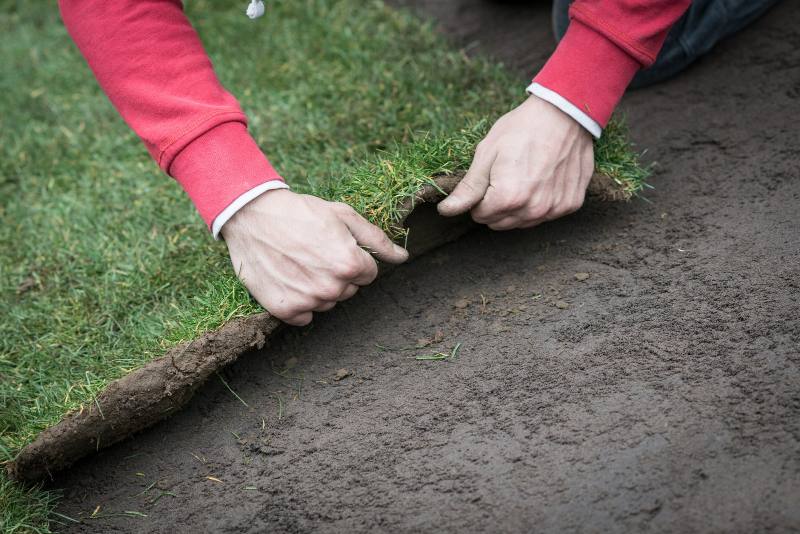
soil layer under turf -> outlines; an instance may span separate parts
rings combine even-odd
[[[203,388],[185,411],[135,438],[86,460],[52,482],[65,493],[58,512],[83,523],[68,523],[64,530],[147,532],[200,531],[515,531],[538,530],[785,531],[800,528],[800,264],[800,133],[791,119],[800,109],[800,8],[785,1],[748,30],[718,46],[712,55],[673,81],[628,95],[623,105],[636,140],[660,166],[647,201],[622,206],[590,205],[575,215],[527,232],[494,233],[481,228],[456,243],[395,270],[306,329],[290,329],[266,352],[249,354]],[[546,9],[461,0],[448,11],[432,0],[428,3],[472,50],[483,46],[514,66],[522,44],[497,46],[499,29],[550,47]]]

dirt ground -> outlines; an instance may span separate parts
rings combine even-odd
[[[139,436],[78,464],[53,483],[65,492],[59,513],[86,519],[66,532],[336,532],[401,531],[496,532],[563,531],[800,532],[800,127],[800,5],[786,1],[674,81],[627,95],[623,105],[637,142],[660,165],[647,200],[624,205],[588,205],[576,215],[526,232],[496,233],[483,229],[393,272],[307,329],[288,331],[274,347],[242,358],[222,376],[247,407],[217,377],[204,387],[185,411]],[[546,3],[524,6],[464,0],[411,2],[431,12],[470,51],[487,51],[520,72],[520,88],[552,49]],[[417,360],[417,356],[451,352],[459,344],[456,356],[443,360]]]

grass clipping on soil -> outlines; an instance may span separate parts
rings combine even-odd
[[[0,460],[7,464],[43,430],[93,405],[108,385],[182,345],[237,319],[262,314],[230,270],[224,245],[212,240],[177,184],[162,176],[103,95],[54,12],[29,3],[17,3],[0,12],[0,54],[6,68],[0,80],[0,332]],[[250,118],[250,131],[296,190],[346,202],[400,239],[398,206],[438,176],[450,175],[469,166],[474,146],[494,120],[523,99],[524,82],[488,61],[469,58],[445,43],[430,26],[407,14],[389,9],[379,2],[313,0],[272,2],[269,16],[254,22],[241,15],[241,3],[196,0],[185,5],[223,81],[236,94]],[[646,174],[622,127],[613,122],[595,146],[597,176],[591,190],[609,198],[629,198],[641,188]],[[23,490],[3,492],[0,530],[48,530],[49,493]]]

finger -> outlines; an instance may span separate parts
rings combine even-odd
[[[328,301],[330,302],[325,302],[321,304],[314,308],[313,312],[324,312],[329,310],[333,308],[337,303],[336,301]]]
[[[492,177],[492,184],[485,196],[471,211],[472,219],[481,224],[491,225],[511,216],[516,216],[522,221],[522,214],[530,202],[532,193],[530,188],[522,185],[527,181],[520,174],[518,169],[498,169],[497,161],[491,171]]]
[[[526,208],[527,209],[519,215],[519,221],[518,228],[522,229],[535,227],[550,220],[552,209],[547,207],[547,204],[543,199]]]
[[[535,220],[524,222],[519,225],[518,228],[523,229],[527,229],[535,227],[541,224],[546,221],[543,219],[535,219]]]
[[[365,219],[351,208],[348,206],[343,210],[342,219],[358,244],[368,250],[368,252],[378,259],[388,263],[402,263],[408,259],[409,254],[404,248],[392,242],[382,230]]]
[[[580,162],[578,158],[573,158],[564,165],[556,169],[555,179],[559,186],[553,189],[553,198],[551,201],[551,206],[547,213],[540,217],[531,217],[534,219],[541,219],[541,222],[552,221],[576,211],[580,206],[576,201],[580,194],[581,183],[582,177],[580,173]]]
[[[270,294],[263,294],[264,299],[259,301],[272,316],[288,324],[298,326],[302,326],[309,323],[311,319],[311,311],[324,301],[306,295],[304,290],[301,292],[285,287],[275,287]]]
[[[343,301],[349,299],[355,295],[359,288],[359,286],[354,284],[349,284],[337,299],[339,301]]]
[[[489,188],[485,196],[477,205],[472,208],[471,213],[472,219],[479,223],[488,225],[499,221],[513,214],[518,210],[521,204],[525,202],[526,198],[518,198],[517,193],[513,191],[509,191],[506,185],[511,182],[498,178],[496,184]]]
[[[471,213],[474,220],[487,225],[496,223],[508,216],[515,215],[529,203],[531,197],[539,187],[541,171],[537,160],[528,148],[523,150],[507,150],[498,154],[490,170],[490,184],[483,199],[472,209]]]
[[[285,323],[295,326],[305,326],[309,324],[312,320],[313,316],[313,312],[307,311],[309,312],[303,312],[293,316],[282,319]]]
[[[378,268],[376,260],[367,252],[362,249],[358,248],[356,253],[360,259],[361,268],[348,278],[351,283],[357,286],[364,286],[368,285],[374,281],[378,274]]]
[[[513,215],[513,212],[505,212],[507,211],[489,213],[485,215],[476,214],[476,210],[474,208],[471,212],[472,219],[477,223],[489,226],[499,222]]]
[[[508,216],[498,221],[487,225],[491,230],[501,231],[513,229],[520,227],[521,220],[516,216]]]
[[[540,202],[539,204],[534,207],[530,207],[522,218],[519,227],[519,228],[523,229],[537,226],[543,223],[557,219],[566,214],[561,207],[554,204],[549,209],[541,207],[547,205]]]
[[[483,199],[489,185],[490,171],[496,157],[496,153],[483,148],[479,145],[470,168],[464,177],[450,194],[436,206],[442,216],[454,216],[468,211]]]

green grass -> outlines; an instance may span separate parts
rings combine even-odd
[[[51,531],[50,526],[51,521],[59,523],[69,522],[69,518],[55,516],[51,513],[55,505],[56,495],[52,492],[43,491],[38,487],[25,488],[9,480],[5,476],[0,476],[0,532],[7,534],[37,532],[46,533]]]
[[[217,327],[230,319],[259,311],[230,270],[224,244],[213,241],[177,184],[161,175],[138,140],[121,121],[96,84],[51,7],[0,0],[0,57],[4,66],[0,84],[0,438],[0,460],[7,461],[38,432],[94,397],[106,384],[164,352],[168,347]],[[495,118],[523,100],[524,82],[485,60],[471,60],[444,44],[432,29],[410,16],[386,9],[381,3],[356,0],[272,0],[266,17],[252,22],[242,14],[243,1],[215,2],[196,0],[187,3],[190,17],[197,27],[225,85],[233,90],[251,119],[250,131],[294,189],[348,202],[383,228],[391,228],[394,205],[436,174],[467,167],[475,143]],[[51,514],[53,494],[16,486],[0,475],[0,532],[48,531],[49,521],[65,521]],[[597,166],[634,192],[645,176],[622,131],[613,127],[599,144]]]

